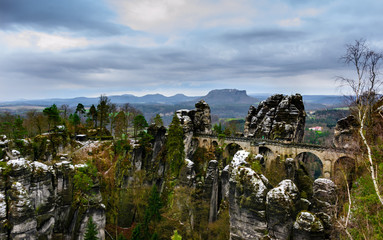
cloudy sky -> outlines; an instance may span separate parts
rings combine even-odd
[[[141,95],[149,93],[203,95],[212,89],[227,88],[245,89],[249,93],[266,93],[339,94],[335,81],[335,76],[351,74],[349,68],[339,61],[339,57],[345,53],[345,44],[365,38],[373,49],[383,49],[383,1],[377,0],[168,0],[0,0],[0,101],[20,99],[62,98],[130,93]]]

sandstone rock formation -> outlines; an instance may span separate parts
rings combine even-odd
[[[184,131],[186,133],[190,132],[206,134],[211,134],[211,119],[210,108],[208,104],[203,100],[201,100],[195,104],[195,109],[191,110],[181,109],[183,110],[178,110],[176,113],[180,120],[182,125],[183,125]]]
[[[210,203],[209,210],[209,222],[213,222],[217,220],[218,206],[218,202],[219,180],[219,176],[218,161],[214,160],[211,160],[208,165],[205,181],[205,190],[206,196]]]
[[[181,185],[189,187],[195,187],[195,179],[196,175],[194,167],[194,162],[188,159],[185,160],[186,163],[184,167],[182,168],[181,169],[179,178]]]
[[[185,153],[187,158],[191,158],[193,153],[197,147],[196,143],[192,141],[195,133],[204,134],[211,134],[211,118],[210,107],[203,99],[195,104],[196,109],[190,110],[183,109],[176,112],[177,115],[183,127],[184,133],[184,137]]]
[[[251,169],[245,166],[246,164],[245,160],[249,153],[245,151],[238,151],[235,155],[232,162],[233,169],[231,173],[230,182],[229,204],[230,220],[230,235],[232,240],[249,239],[259,239],[265,236],[267,232],[266,209],[266,195],[268,191],[267,187],[268,183],[266,183],[267,179],[256,173]]]
[[[298,203],[299,199],[299,190],[291,180],[287,179],[279,183],[277,187],[274,188],[267,193],[266,203],[267,219],[267,224],[269,232],[269,236],[273,239],[286,239],[286,240],[290,238],[292,228],[296,213],[296,207]]]
[[[293,227],[293,239],[296,240],[308,240],[306,239],[314,240],[318,240],[325,239],[324,232],[324,228],[322,223],[319,218],[318,218],[313,214],[309,212],[305,211],[301,211],[298,215]]]
[[[292,158],[287,158],[285,161],[286,177],[286,178],[291,180],[294,181],[295,174],[296,170],[296,164],[294,159]]]
[[[359,125],[356,119],[351,114],[349,117],[343,118],[338,121],[334,130],[334,137],[333,142],[336,148],[355,149],[358,145],[358,144],[355,139],[355,133],[356,135],[359,127]]]
[[[0,168],[1,175],[0,186],[0,222],[2,223],[0,229],[0,239],[82,239],[86,226],[88,217],[93,216],[98,229],[98,235],[101,240],[105,237],[104,231],[106,220],[105,209],[101,202],[101,195],[97,186],[92,189],[93,194],[90,197],[89,208],[80,213],[78,208],[73,205],[73,185],[72,178],[77,168],[82,167],[86,167],[86,165],[73,165],[67,161],[59,162],[50,166],[36,161],[32,162],[22,158],[11,160],[6,162],[5,168]]]
[[[244,130],[244,136],[249,137],[284,140],[297,142],[301,142],[303,138],[306,114],[303,103],[302,96],[299,94],[288,96],[278,94],[270,97],[266,100],[261,102],[257,107],[251,106],[247,114]]]
[[[132,168],[130,168],[130,174],[122,174],[124,179],[124,186],[128,186],[129,182],[133,180],[133,176],[135,171],[142,170],[153,172],[157,172],[158,182],[156,183],[160,184],[163,180],[163,176],[165,173],[165,163],[159,160],[162,151],[166,141],[166,127],[157,127],[154,125],[150,125],[147,130],[150,135],[154,138],[148,143],[150,147],[146,146],[143,146],[139,144],[135,144],[132,153]]]
[[[229,194],[227,194],[229,204],[230,224],[230,235],[232,240],[259,239],[318,239],[325,239],[329,237],[335,212],[336,190],[335,185],[331,180],[325,179],[317,179],[313,185],[313,197],[308,200],[300,197],[300,192],[298,188],[291,179],[286,179],[280,182],[277,186],[273,188],[266,177],[252,170],[247,162],[248,152],[241,150],[236,153],[229,166],[226,166],[221,175],[222,198],[225,198],[224,190],[229,176]]]
[[[332,222],[335,216],[337,196],[336,195],[336,185],[331,180],[323,178],[319,178],[314,181],[313,188],[312,211],[315,215],[317,217],[321,220],[327,232],[328,235],[331,228]]]

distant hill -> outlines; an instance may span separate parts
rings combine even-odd
[[[142,111],[148,120],[156,114],[161,114],[164,118],[165,122],[170,122],[173,114],[175,110],[186,108],[191,109],[197,101],[203,99],[210,105],[212,114],[224,118],[244,118],[248,111],[250,105],[256,105],[273,94],[252,94],[249,96],[245,90],[229,89],[217,89],[210,91],[206,96],[187,96],[183,94],[177,94],[169,97],[159,94],[150,94],[140,97],[130,94],[108,96],[112,103],[120,104],[129,103]],[[14,113],[21,114],[33,109],[41,109],[55,104],[59,107],[64,104],[68,104],[72,108],[76,107],[78,103],[82,103],[85,107],[89,107],[93,104],[98,104],[99,98],[77,97],[79,98],[57,99],[23,100],[0,103],[0,111],[9,111]],[[311,95],[303,95],[306,111],[329,109],[336,107],[340,107],[344,106],[343,96]]]
[[[175,104],[183,102],[192,101],[198,97],[193,97],[187,96],[183,94],[177,94],[173,96],[167,97],[163,95],[159,94],[150,94],[140,97],[135,96],[130,94],[126,94],[122,95],[116,95],[108,96],[111,102],[118,104],[129,103],[133,104],[137,103],[142,104]],[[90,106],[98,103],[99,99],[98,97],[93,98],[81,97],[76,98],[60,99],[52,99],[30,100],[21,100],[17,101],[7,102],[0,103],[0,106],[15,106],[19,105],[32,106],[50,106],[55,103],[58,106],[65,104],[67,104],[72,107],[78,105],[76,104],[81,103],[86,106]]]

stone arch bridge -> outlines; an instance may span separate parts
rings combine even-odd
[[[326,178],[331,178],[334,174],[335,164],[345,158],[350,159],[358,160],[358,156],[350,152],[343,149],[326,147],[325,146],[309,144],[289,142],[282,141],[240,137],[227,137],[221,140],[215,135],[207,135],[199,134],[195,136],[198,141],[198,146],[207,148],[217,146],[220,144],[225,143],[226,147],[225,151],[227,155],[227,148],[232,144],[236,144],[243,150],[249,151],[254,154],[260,154],[264,155],[267,154],[267,157],[274,158],[278,155],[285,159],[288,158],[294,158],[303,153],[309,153],[313,154],[319,158],[323,167],[323,176]]]

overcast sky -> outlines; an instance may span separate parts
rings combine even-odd
[[[0,0],[0,101],[21,99],[64,98],[132,93],[138,95],[149,93],[203,95],[212,89],[231,88],[243,89],[250,93],[265,93],[340,94],[335,82],[335,76],[350,74],[350,69],[338,60],[344,53],[346,44],[362,38],[366,39],[370,46],[377,50],[383,49],[383,1],[377,0],[194,0]]]

